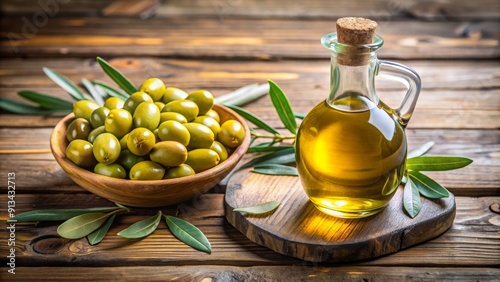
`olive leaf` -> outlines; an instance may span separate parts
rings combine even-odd
[[[22,213],[17,215],[11,219],[12,221],[23,222],[51,221],[61,221],[70,219],[76,216],[88,213],[105,212],[110,212],[119,209],[124,209],[119,207],[104,207],[102,208],[74,209],[65,209],[35,210]]]
[[[73,108],[73,103],[63,99],[34,91],[18,91],[18,95],[22,97],[39,105],[44,108],[49,109],[54,109],[67,110],[71,111]]]
[[[125,93],[121,90],[114,87],[102,81],[97,80],[93,80],[92,83],[97,87],[95,88],[100,88],[108,95],[114,97],[120,98],[120,99],[125,101],[129,96],[129,95]]]
[[[294,111],[294,116],[295,118],[304,119],[306,116],[306,114],[302,113],[295,113]]]
[[[449,156],[420,156],[418,157],[411,158],[407,160],[406,169],[416,171],[440,171],[451,170],[465,167],[466,166],[473,162],[471,159],[465,157]]]
[[[297,168],[293,167],[284,165],[274,164],[264,164],[262,165],[255,165],[252,171],[253,172],[261,174],[273,175],[294,176],[298,176]]]
[[[234,91],[224,95],[219,96],[214,99],[215,103],[222,104],[227,105],[225,106],[232,105],[239,106],[245,104],[258,98],[268,93],[269,91],[269,84],[263,84],[259,85],[257,84],[253,84],[244,86]]]
[[[449,197],[449,191],[444,187],[432,179],[425,175],[419,172],[414,171],[410,171],[409,177],[422,195],[425,197],[433,199],[441,198],[445,197]]]
[[[87,234],[87,239],[90,245],[95,245],[101,242],[109,230],[117,214],[113,214],[112,216],[108,218],[104,224],[96,230],[88,235]]]
[[[112,66],[106,61],[103,59],[97,56],[97,60],[99,64],[105,73],[123,89],[126,93],[131,94],[132,94],[137,91],[137,89],[131,81],[127,78],[119,71]]]
[[[264,165],[265,164],[290,164],[295,162],[296,161],[295,157],[294,148],[292,147],[293,148],[281,150],[271,154],[271,155],[277,153],[285,152],[286,154],[281,155],[270,158],[260,161],[256,164]]]
[[[116,235],[126,238],[142,238],[147,236],[155,231],[159,224],[161,219],[162,212],[158,211],[156,215],[141,221],[137,222],[133,224],[127,228],[121,231]]]
[[[88,213],[82,214],[69,219],[63,223],[57,228],[57,232],[61,237],[71,239],[78,239],[84,237],[88,235],[100,227],[106,220],[109,217],[117,211],[108,213],[98,212]]]
[[[280,134],[277,130],[258,117],[247,111],[237,106],[227,104],[223,104],[227,107],[233,110],[240,115],[258,127],[270,133],[275,134]]]
[[[234,212],[240,212],[248,214],[255,215],[265,214],[275,210],[281,203],[278,201],[268,201],[270,202],[263,203],[255,206],[239,208],[233,209]]]
[[[103,98],[99,92],[90,81],[84,78],[82,78],[81,81],[84,86],[90,94],[95,102],[99,105],[102,106],[104,105],[104,101]]]
[[[411,179],[408,179],[403,191],[403,205],[405,209],[410,216],[412,218],[413,218],[420,212],[421,208],[421,201],[419,192],[418,188],[413,182]]]
[[[251,160],[242,165],[241,168],[244,168],[253,166],[257,164],[286,164],[295,162],[295,150],[293,147],[289,148],[274,152]]]
[[[292,110],[291,106],[287,97],[281,89],[276,83],[269,79],[268,81],[270,88],[269,94],[272,102],[280,119],[284,125],[291,133],[295,134],[297,130],[297,125],[294,114]]]
[[[18,114],[33,115],[46,115],[60,113],[68,113],[72,111],[69,109],[50,109],[32,106],[30,105],[6,98],[0,98],[0,108],[7,111]]]
[[[179,240],[196,249],[207,253],[211,253],[212,251],[210,243],[204,234],[197,227],[186,221],[176,217],[166,215],[165,218],[167,224],[170,230]]]
[[[43,70],[46,75],[57,84],[66,91],[76,100],[85,100],[87,99],[84,94],[77,86],[66,77],[51,69],[47,67],[43,67]]]
[[[248,148],[247,153],[263,153],[274,152],[292,148],[294,147],[290,145],[288,146],[285,145],[281,146],[271,146],[275,143],[273,142],[268,142],[270,143],[266,146],[262,146],[261,144],[254,146]]]
[[[214,102],[218,104],[229,103],[233,105],[230,101],[237,98],[242,95],[243,95],[258,86],[257,82],[252,84],[246,85],[239,88],[231,92],[218,96],[214,98]]]
[[[427,142],[415,149],[409,152],[408,151],[407,157],[408,159],[424,155],[426,153],[432,148],[435,143],[432,141],[428,141],[430,142]]]

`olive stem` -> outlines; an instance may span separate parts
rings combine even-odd
[[[268,138],[273,139],[277,141],[280,141],[288,139],[295,139],[296,136],[294,135],[281,135],[277,134],[271,135],[260,134],[255,132],[251,132],[252,137],[259,138]]]

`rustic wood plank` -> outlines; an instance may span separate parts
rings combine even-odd
[[[451,3],[433,0],[415,2],[409,1],[395,1],[375,0],[367,1],[363,4],[346,0],[337,1],[333,7],[328,0],[315,0],[304,2],[296,2],[286,3],[258,0],[248,1],[235,0],[197,1],[192,0],[186,1],[171,0],[163,1],[155,13],[156,17],[213,17],[221,19],[246,17],[251,18],[263,18],[273,17],[309,19],[314,18],[335,18],[345,16],[355,16],[370,17],[380,20],[392,20],[406,18],[416,18],[424,20],[457,20],[464,19],[468,20],[489,18],[493,19],[498,18],[498,12],[500,8],[497,1],[491,0],[481,0],[473,3],[463,0],[455,1]],[[114,5],[112,0],[103,1],[87,0],[77,2],[58,0],[59,8],[58,15],[96,15],[105,14],[106,4]],[[2,12],[9,15],[29,15],[40,11],[40,4],[34,6],[31,0],[4,0],[0,6]]]
[[[115,0],[88,0],[72,1],[66,0],[44,1],[20,0],[3,0],[0,4],[0,10],[2,14],[11,16],[12,15],[26,16],[29,21],[37,13],[41,13],[45,12],[50,18],[65,15],[73,16],[77,15],[82,16],[97,16],[104,7]]]
[[[21,57],[56,56],[63,54],[67,57],[124,56],[140,56],[228,58],[274,59],[287,58],[328,58],[330,53],[318,42],[322,36],[335,30],[334,20],[309,20],[265,19],[257,21],[250,19],[228,19],[220,22],[216,19],[194,18],[160,18],[143,21],[139,19],[121,18],[53,18],[42,27],[29,29],[20,17],[9,17],[1,20],[1,29],[5,31],[0,42],[1,55]],[[474,24],[450,22],[419,22],[413,21],[400,21],[380,22],[379,32],[385,40],[384,46],[379,52],[380,58],[417,59],[463,59],[498,58],[500,54],[498,46],[500,35],[496,22],[485,22]],[[463,31],[474,30],[473,35]],[[158,27],[167,27],[159,31]]]
[[[411,1],[395,1],[375,0],[360,2],[354,2],[346,0],[336,1],[334,5],[327,0],[302,1],[285,3],[274,1],[257,0],[251,1],[230,1],[226,0],[208,1],[201,1],[190,0],[186,1],[170,0],[158,9],[157,15],[168,17],[174,16],[207,17],[217,17],[223,20],[230,18],[249,17],[253,18],[270,17],[301,18],[334,18],[346,16],[352,16],[371,17],[377,20],[398,19],[411,17],[415,18],[432,20],[441,19],[449,19],[498,18],[499,4],[492,0],[483,0],[473,4],[468,1],[455,1],[451,3],[429,0],[415,2]]]
[[[133,1],[135,0],[119,0],[111,3],[102,10],[102,14],[105,16],[137,16],[144,19],[149,17],[153,15],[156,9],[160,4],[159,0]]]
[[[303,265],[302,261],[280,255],[253,243],[223,220],[222,194],[203,196],[194,201],[183,206],[184,211],[178,216],[185,218],[202,230],[211,242],[213,250],[212,255],[204,254],[189,247],[175,239],[162,223],[156,232],[143,240],[127,240],[114,235],[127,226],[157,211],[150,209],[139,209],[142,216],[134,211],[131,215],[121,216],[101,243],[96,246],[89,246],[85,239],[70,241],[56,236],[56,225],[44,225],[37,227],[16,224],[16,259],[22,267],[33,266],[49,266],[66,265],[71,261],[72,266],[93,266],[100,265],[115,266],[154,265],[195,265],[199,266],[210,265],[257,266],[290,265]],[[484,197],[478,198],[456,197],[457,211],[454,225],[444,234],[428,242],[376,260],[358,262],[357,265],[382,267],[413,265],[424,267],[497,267],[500,256],[498,226],[494,224],[499,215],[492,212],[489,206],[500,201],[500,197]],[[67,195],[19,195],[16,199],[16,213],[33,209],[73,207],[88,207],[100,205],[109,206],[92,195]],[[7,253],[8,244],[0,244],[0,253]],[[176,211],[175,207],[162,210],[167,214],[172,214]],[[3,221],[7,218],[6,210],[1,210],[0,216]],[[3,203],[8,200],[4,192],[0,198]],[[4,236],[9,231],[3,228],[0,232]]]
[[[437,267],[393,267],[359,266],[341,266],[331,267],[302,265],[298,264],[291,266],[263,266],[241,267],[222,265],[198,266],[130,266],[125,268],[107,267],[17,267],[15,275],[8,274],[5,267],[0,268],[0,278],[5,280],[14,281],[109,281],[115,280],[135,282],[140,281],[268,281],[282,281],[285,277],[287,281],[305,281],[313,279],[320,282],[336,281],[340,282],[359,281],[382,281],[386,282],[413,281],[496,281],[500,274],[500,270],[496,268],[483,268],[475,267],[471,268]]]

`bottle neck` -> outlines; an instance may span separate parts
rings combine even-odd
[[[362,111],[367,110],[378,104],[379,100],[375,90],[374,79],[376,67],[376,56],[367,60],[367,64],[357,65],[355,66],[339,64],[337,54],[333,53],[331,60],[331,70],[330,93],[329,97],[327,101],[330,106],[343,111]]]

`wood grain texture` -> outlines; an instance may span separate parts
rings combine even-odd
[[[217,1],[169,0],[157,10],[157,16],[177,16],[181,15],[193,17],[217,17],[223,20],[230,18],[247,17],[254,18],[269,17],[314,19],[321,18],[336,18],[346,16],[370,17],[379,20],[410,18],[416,18],[422,20],[437,20],[450,19],[497,18],[500,6],[495,0],[483,0],[473,3],[461,0],[451,3],[432,0],[416,1],[396,1],[374,0],[359,2],[354,2],[346,0],[337,1],[333,4],[327,0],[321,0],[289,2],[269,1],[262,0],[252,1],[229,1],[221,0]]]
[[[38,226],[20,224],[16,224],[16,257],[19,263],[19,269],[30,266],[79,266],[171,266],[194,265],[200,267],[213,265],[230,266],[261,266],[266,267],[280,265],[287,266],[296,265],[315,266],[302,261],[278,254],[252,242],[227,222],[224,217],[223,194],[204,194],[181,205],[178,216],[187,220],[202,230],[211,243],[213,250],[211,255],[201,253],[179,242],[166,228],[166,224],[162,222],[158,230],[150,236],[141,240],[128,240],[115,235],[121,230],[133,223],[156,213],[156,209],[132,209],[130,214],[119,216],[108,234],[99,245],[90,246],[85,239],[66,241],[56,235],[56,224],[42,224]],[[456,197],[457,212],[453,226],[444,234],[430,241],[381,258],[349,264],[354,267],[364,266],[391,267],[413,266],[418,267],[453,267],[457,269],[473,267],[498,267],[500,254],[499,226],[492,224],[492,218],[500,216],[489,209],[490,205],[500,201],[500,197]],[[112,206],[112,203],[90,194],[21,195],[16,196],[16,213],[35,209],[78,208]],[[166,214],[175,215],[177,206],[161,209]],[[0,229],[0,238],[7,238],[8,229]],[[0,210],[0,219],[4,221],[7,217],[6,210]],[[0,244],[0,253],[7,253],[7,244]],[[339,264],[321,264],[319,265],[336,268]],[[0,201],[7,202],[6,193],[2,193]]]
[[[251,281],[259,282],[264,281],[310,281],[326,282],[335,281],[339,282],[362,281],[384,282],[417,281],[473,281],[494,282],[500,274],[500,270],[496,268],[469,268],[401,267],[347,266],[326,267],[322,266],[311,266],[298,264],[293,266],[263,266],[243,267],[211,265],[213,266],[130,266],[125,268],[107,267],[69,267],[60,268],[56,271],[50,267],[22,267],[13,275],[6,274],[6,268],[0,268],[0,278],[10,281],[46,281],[50,282],[57,281],[111,281],[115,280],[135,282],[142,281]],[[81,277],[81,273],[86,273],[85,277]]]
[[[398,189],[386,208],[376,215],[361,219],[342,219],[333,217],[320,212],[309,200],[303,189],[298,177],[288,176],[279,177],[252,173],[248,168],[234,174],[229,181],[225,196],[225,204],[226,218],[234,227],[247,236],[250,240],[282,254],[308,261],[319,262],[347,262],[373,258],[396,252],[440,235],[452,225],[455,214],[455,201],[453,196],[436,201],[422,200],[422,209],[416,218],[412,219],[402,210],[402,186]],[[254,216],[232,211],[236,208],[253,206],[270,201],[281,201],[280,206],[270,214]]]
[[[183,57],[210,58],[236,58],[272,60],[287,58],[311,59],[328,58],[330,53],[318,42],[322,36],[335,31],[334,20],[305,20],[271,19],[256,20],[240,18],[221,21],[201,18],[158,18],[146,20],[123,18],[52,18],[42,27],[31,30],[26,27],[21,17],[7,17],[1,21],[1,29],[9,32],[0,41],[1,56],[6,57],[79,57],[94,58],[98,55],[102,57],[130,56]],[[500,57],[499,41],[500,35],[496,21],[473,24],[452,22],[421,22],[411,21],[380,21],[378,32],[384,39],[384,46],[378,53],[380,58],[403,59],[491,59]],[[475,34],[469,34],[467,30],[474,30]]]
[[[191,0],[187,1],[170,0],[162,2],[155,12],[156,17],[210,17],[222,20],[229,18],[243,17],[252,18],[267,18],[271,17],[312,19],[323,18],[336,18],[344,16],[354,16],[373,17],[379,20],[390,20],[408,18],[416,18],[422,20],[467,20],[491,18],[496,18],[500,8],[497,1],[491,0],[480,0],[473,3],[463,0],[457,0],[452,3],[433,0],[418,1],[396,1],[372,0],[361,3],[346,0],[338,1],[333,5],[328,0],[314,0],[299,2],[284,3],[277,1],[267,1],[261,0],[245,1],[237,0],[197,1]],[[81,0],[77,2],[60,0],[58,15],[97,15],[104,14],[107,7],[115,2],[124,2],[115,0]],[[40,4],[36,5],[36,1],[30,0],[3,0],[0,6],[0,11],[13,15],[29,15],[40,11]],[[133,16],[137,14],[123,14]]]

